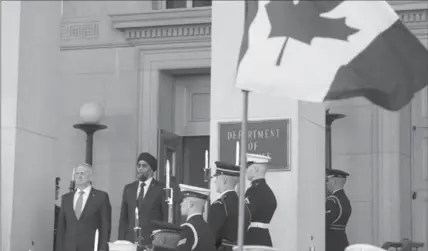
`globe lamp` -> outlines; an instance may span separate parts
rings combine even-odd
[[[103,119],[104,115],[104,111],[102,107],[96,103],[86,103],[81,106],[80,111],[80,119],[82,123],[89,124],[97,124]]]

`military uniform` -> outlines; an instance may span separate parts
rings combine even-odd
[[[277,208],[277,202],[276,197],[264,178],[251,181],[251,185],[247,190],[245,194],[246,199],[245,200],[251,215],[251,222],[245,236],[244,245],[256,245],[272,247],[271,237],[269,231],[269,224]],[[255,163],[266,163],[271,159],[264,156],[251,154],[247,154],[248,166],[249,166]]]
[[[343,189],[339,189],[327,197],[326,202],[326,251],[344,251],[349,244],[347,237],[346,230],[346,226],[351,215],[352,210],[350,201],[346,195]],[[334,177],[341,177],[346,178],[349,174],[345,172],[338,170],[331,169],[333,170],[327,170],[327,176]]]
[[[178,243],[177,251],[216,251],[214,236],[208,223],[203,220],[202,214],[194,214],[192,215],[188,215],[187,221],[181,225],[182,231],[181,229],[180,239]],[[205,189],[191,186],[185,185],[180,184],[180,188],[182,193],[182,198],[190,197],[194,197],[202,199],[207,200],[209,195],[210,190]]]
[[[227,251],[231,251],[234,245],[237,245],[238,235],[237,237],[239,218],[239,197],[235,190],[227,190],[222,193],[219,199],[218,199],[212,203],[208,216],[208,222],[215,236],[216,246],[217,250]],[[239,177],[241,167],[226,163],[217,161],[216,163],[216,176],[223,175]],[[247,229],[250,222],[250,213],[247,205],[245,208],[245,217],[244,228]]]

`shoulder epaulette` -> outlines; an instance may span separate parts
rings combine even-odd
[[[212,205],[217,204],[223,204],[223,201],[219,199],[217,200],[212,203]]]
[[[336,204],[337,204],[339,208],[339,212],[337,217],[333,222],[333,224],[337,222],[341,217],[343,212],[342,211],[342,206],[340,201],[338,197],[334,195],[331,195],[327,197],[327,200],[331,200]]]
[[[198,243],[198,237],[197,232],[194,226],[190,223],[186,222],[186,223],[181,224],[181,228],[182,227],[186,226],[190,228],[193,234],[194,238],[194,242],[192,246],[192,250],[194,250]]]
[[[326,200],[332,200],[336,205],[339,201],[339,200],[335,195],[331,195],[327,197]]]

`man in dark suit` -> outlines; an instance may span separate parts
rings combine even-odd
[[[237,193],[234,189],[239,182],[240,172],[240,167],[228,163],[217,161],[216,164],[215,182],[217,191],[221,194],[219,199],[218,199],[212,203],[208,216],[208,222],[215,236],[217,250],[228,251],[232,251],[233,246],[237,245],[238,237],[237,235],[238,231],[239,209],[239,197]],[[251,220],[251,219],[248,207],[245,207],[245,223],[244,228],[247,229]]]
[[[210,190],[193,186],[180,184],[181,196],[182,200],[181,205],[181,211],[182,215],[187,217],[186,222],[181,225],[182,229],[180,233],[180,239],[178,243],[177,251],[216,251],[214,235],[208,223],[204,221],[202,214],[205,204],[209,197]]]
[[[57,251],[89,251],[94,250],[95,237],[96,229],[99,233],[98,240],[98,250],[107,251],[110,238],[111,228],[111,206],[108,194],[103,191],[95,189],[90,185],[92,173],[92,169],[90,165],[82,164],[75,169],[75,177],[76,191],[68,193],[62,196],[61,208],[58,219],[57,246]]]
[[[275,195],[267,183],[265,177],[268,167],[268,162],[270,161],[270,157],[262,156],[264,155],[247,154],[247,179],[251,181],[251,185],[247,190],[245,194],[245,201],[251,212],[251,222],[245,236],[244,245],[256,245],[272,247],[272,242],[269,230],[269,224],[277,208],[277,203]]]
[[[166,203],[164,185],[153,178],[154,173],[157,169],[157,160],[149,153],[141,153],[137,160],[137,165],[136,169],[137,173],[137,180],[131,183],[126,185],[123,191],[123,195],[121,209],[119,224],[119,240],[127,240],[134,243],[134,228],[136,224],[136,218],[138,218],[139,227],[141,228],[143,240],[143,245],[150,245],[150,236],[152,231],[150,223],[153,220],[166,221],[168,216],[167,213],[168,212]],[[138,211],[138,217],[136,217],[136,211]]]
[[[330,169],[326,169],[326,186],[329,194],[326,200],[326,251],[344,251],[349,244],[346,232],[346,226],[351,215],[352,210],[350,201],[345,193],[343,189],[347,178],[349,175],[348,173],[340,170]]]

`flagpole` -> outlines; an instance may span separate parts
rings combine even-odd
[[[241,140],[241,148],[240,146],[241,152],[240,174],[239,193],[239,210],[238,233],[238,251],[243,251],[244,237],[245,210],[245,176],[247,164],[246,158],[247,148],[247,139],[248,133],[247,135],[248,112],[248,101],[249,91],[242,90],[243,97],[242,102],[243,107],[242,114]]]

